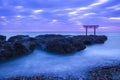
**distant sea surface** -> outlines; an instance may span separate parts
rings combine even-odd
[[[14,60],[9,61],[5,63],[0,64],[0,78],[6,77],[19,76],[27,76],[40,74],[44,74],[51,75],[51,74],[64,77],[67,76],[81,77],[85,77],[86,74],[89,69],[100,66],[110,65],[114,65],[120,63],[120,33],[98,33],[98,35],[104,35],[108,36],[108,40],[103,44],[96,44],[89,46],[84,50],[79,52],[74,53],[76,54],[66,55],[57,55],[51,54],[47,52],[41,50],[35,49],[34,52],[29,55],[25,56],[22,57]],[[32,37],[34,37],[38,35],[49,34],[54,34],[71,35],[82,35],[85,33],[75,32],[66,32],[68,33],[62,32],[26,32],[22,33],[8,32],[1,32],[0,35],[5,35],[8,39],[10,36],[19,35],[28,35]],[[91,32],[90,34],[92,34]]]

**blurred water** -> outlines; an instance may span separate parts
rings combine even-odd
[[[120,33],[98,33],[100,34],[104,34],[108,36],[108,40],[103,44],[97,44],[89,46],[84,50],[76,53],[75,54],[67,55],[57,55],[51,54],[41,50],[37,49],[32,53],[29,55],[13,60],[10,61],[2,64],[0,64],[0,78],[3,77],[9,77],[19,75],[25,75],[27,76],[37,74],[44,74],[42,73],[49,74],[54,74],[60,76],[70,76],[68,75],[75,76],[82,76],[84,77],[86,73],[90,68],[95,68],[93,67],[99,66],[110,65],[120,63]],[[33,37],[40,34],[47,34],[45,33],[8,33],[0,33],[1,34],[5,35],[9,37],[14,35],[23,34],[29,35]],[[82,33],[55,33],[58,34],[64,34],[69,35],[69,34],[73,35],[84,34]]]

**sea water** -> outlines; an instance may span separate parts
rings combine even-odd
[[[63,77],[68,76],[81,77],[85,77],[86,74],[88,70],[95,67],[109,65],[114,65],[118,63],[120,63],[120,33],[98,33],[99,35],[103,35],[103,34],[108,36],[108,40],[103,44],[96,44],[88,46],[87,47],[85,50],[77,52],[73,54],[67,55],[57,55],[43,51],[39,49],[35,49],[34,52],[26,56],[25,56],[0,64],[0,78],[6,77],[19,76],[28,76],[40,74],[53,75],[61,76]],[[25,33],[0,33],[0,35],[5,35],[9,38],[10,36],[19,35],[29,35],[32,37],[34,37],[41,34],[54,34],[71,35],[80,35],[84,33],[77,33],[73,32],[69,33],[54,33],[33,33],[27,32]]]

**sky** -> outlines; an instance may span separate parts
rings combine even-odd
[[[6,32],[6,31],[10,32],[14,32],[14,31],[18,32],[20,31],[25,32],[29,31],[29,32],[52,31],[84,31],[83,25],[100,25],[100,28],[99,26],[98,31],[103,31],[120,32],[120,0],[0,0],[0,31]]]

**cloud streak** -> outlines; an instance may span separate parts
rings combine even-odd
[[[17,0],[19,1],[13,0],[0,0],[0,23],[1,27],[0,30],[4,30],[3,31],[7,29],[12,31],[17,30],[17,31],[21,31],[26,27],[25,31],[26,30],[27,30],[31,31],[35,29],[36,30],[44,30],[48,31],[51,27],[51,31],[57,30],[57,27],[61,32],[66,26],[68,29],[68,26],[71,30],[76,28],[76,30],[82,28],[82,25],[85,24],[100,24],[102,28],[103,27],[106,27],[107,29],[111,28],[108,26],[112,26],[119,27],[120,25],[120,5],[120,1],[116,0],[88,0],[90,1],[82,0],[65,0],[67,1],[61,0],[46,0],[48,1],[42,0]],[[34,25],[34,29],[33,27]],[[18,28],[19,27],[21,28]]]

